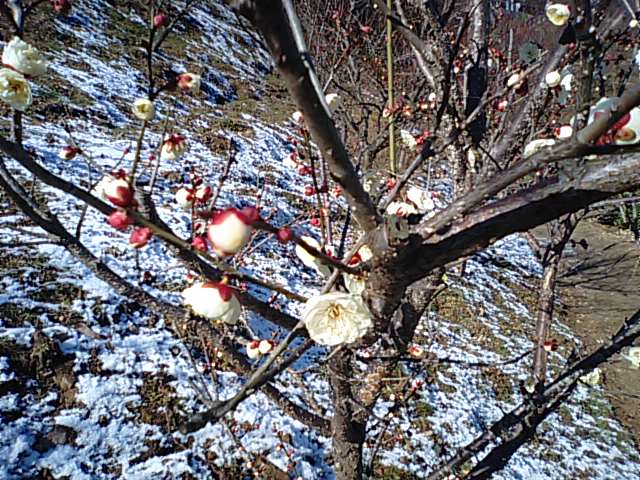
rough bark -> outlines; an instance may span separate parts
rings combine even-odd
[[[334,470],[337,480],[361,480],[363,471],[362,451],[366,430],[366,416],[362,408],[355,403],[351,385],[353,374],[351,363],[352,352],[346,348],[334,354],[328,363],[330,375],[330,382],[332,393],[332,401],[334,412],[331,422],[332,446],[332,454],[334,462]]]

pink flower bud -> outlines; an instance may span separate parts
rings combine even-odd
[[[320,219],[317,217],[315,217],[310,220],[310,224],[315,227],[319,227],[321,224]]]
[[[137,248],[141,248],[145,246],[149,241],[152,237],[153,233],[151,229],[147,227],[143,227],[134,229],[129,238],[129,243],[132,247]]]
[[[206,239],[204,236],[197,236],[193,238],[192,243],[192,247],[196,250],[203,252],[206,252],[208,249],[208,247]]]
[[[283,227],[278,230],[276,235],[277,235],[278,242],[285,244],[289,242],[293,239],[293,233],[291,229],[287,227]]]
[[[177,85],[179,89],[185,91],[196,92],[200,89],[201,81],[201,76],[191,73],[184,73],[177,76]]]
[[[104,187],[104,193],[108,200],[112,202],[115,205],[122,207],[127,207],[133,204],[134,197],[134,193],[130,184],[124,179],[120,178],[107,183]]]
[[[118,230],[124,230],[130,226],[133,222],[133,217],[129,215],[126,211],[122,210],[114,210],[109,216],[107,220],[110,225],[114,228]]]
[[[312,186],[308,186],[310,185],[304,187],[304,194],[307,196],[311,196],[315,194],[316,193],[316,189]]]
[[[210,224],[207,230],[207,234],[215,253],[220,256],[227,256],[235,254],[243,248],[249,240],[252,230],[251,224],[257,219],[257,210],[251,206],[246,209],[240,210],[233,208],[228,208],[214,215]]]
[[[241,212],[245,217],[251,226],[252,225],[257,221],[259,220],[260,216],[257,208],[252,206],[248,206],[241,209]]]
[[[153,21],[154,28],[158,29],[168,24],[168,16],[163,13],[158,13],[160,14],[155,15]]]

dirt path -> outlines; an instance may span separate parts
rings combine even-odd
[[[580,244],[568,249],[562,275],[559,279],[561,301],[567,308],[568,317],[564,320],[582,340],[587,350],[596,348],[616,331],[623,320],[640,309],[640,246],[634,243],[632,235],[591,222],[582,222],[572,237],[577,242],[584,238],[588,244],[586,251]],[[615,361],[604,368],[604,385],[611,398],[615,413],[621,422],[629,428],[635,437],[636,445],[640,445],[640,370],[630,369],[628,362],[623,359]]]

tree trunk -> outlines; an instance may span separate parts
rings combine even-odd
[[[352,377],[351,360],[351,352],[345,349],[336,353],[329,362],[330,380],[334,410],[331,426],[333,444],[332,450],[336,480],[360,480],[363,474],[362,447],[365,439],[366,421],[365,411],[359,411],[354,401],[350,381]]]

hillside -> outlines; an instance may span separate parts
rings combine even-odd
[[[289,417],[261,391],[248,399],[223,421],[183,436],[178,425],[203,406],[198,396],[203,387],[223,399],[233,394],[244,380],[215,359],[196,354],[201,339],[180,335],[133,300],[122,297],[22,217],[3,195],[0,199],[0,282],[0,458],[0,478],[181,478],[331,478],[330,439]],[[535,312],[535,287],[542,271],[524,239],[513,235],[469,259],[463,279],[450,271],[446,287],[420,322],[418,342],[426,353],[399,369],[397,386],[384,392],[371,428],[379,443],[366,447],[365,460],[375,455],[375,479],[421,479],[423,471],[468,442],[523,398],[517,380],[528,382]],[[174,194],[193,169],[214,186],[228,162],[229,144],[235,145],[236,161],[221,193],[220,204],[242,206],[259,202],[271,222],[314,234],[304,192],[306,180],[283,162],[297,133],[289,114],[296,109],[274,73],[267,52],[221,1],[197,2],[162,52],[162,67],[202,74],[202,88],[197,96],[170,97],[157,103],[159,115],[179,111],[176,129],[188,139],[189,152],[178,165],[161,165],[155,190],[160,215],[178,235],[187,236],[189,216],[175,207]],[[130,2],[76,1],[70,16],[44,23],[29,38],[51,59],[50,73],[34,90],[35,102],[25,121],[25,142],[52,171],[83,186],[94,184],[104,172],[132,163],[135,138],[130,105],[142,92],[144,60],[140,47],[129,40],[141,38],[144,21]],[[612,405],[602,387],[581,385],[570,401],[545,422],[534,443],[521,449],[496,479],[634,478],[640,475],[640,459],[631,433],[612,416]],[[102,215],[90,209],[84,214],[78,201],[38,182],[29,183],[58,215],[73,225],[84,215],[80,239],[112,269],[159,297],[179,304],[190,272],[158,241],[139,251],[128,247],[127,236],[110,228]],[[260,232],[236,267],[306,295],[318,289],[322,279],[298,260],[292,248]],[[294,403],[309,405],[316,414],[330,418],[328,382],[315,366],[324,360],[328,350],[313,346],[274,382]],[[242,335],[281,341],[287,333],[247,310],[238,329]],[[558,370],[580,341],[568,324],[558,323],[552,332],[562,346],[551,357],[551,371]],[[143,148],[143,167],[151,171],[149,157],[162,139],[162,124],[155,124]],[[70,142],[67,128],[86,155],[63,162],[57,151]],[[285,311],[299,313],[301,305],[278,298],[274,302]],[[11,160],[7,165],[28,183],[32,178]],[[249,291],[268,301],[271,293],[252,285]],[[347,207],[338,201],[332,215],[343,216]],[[264,459],[288,474],[267,470]],[[439,183],[436,188],[446,198],[450,187]],[[2,132],[7,135],[9,122],[3,110]]]

